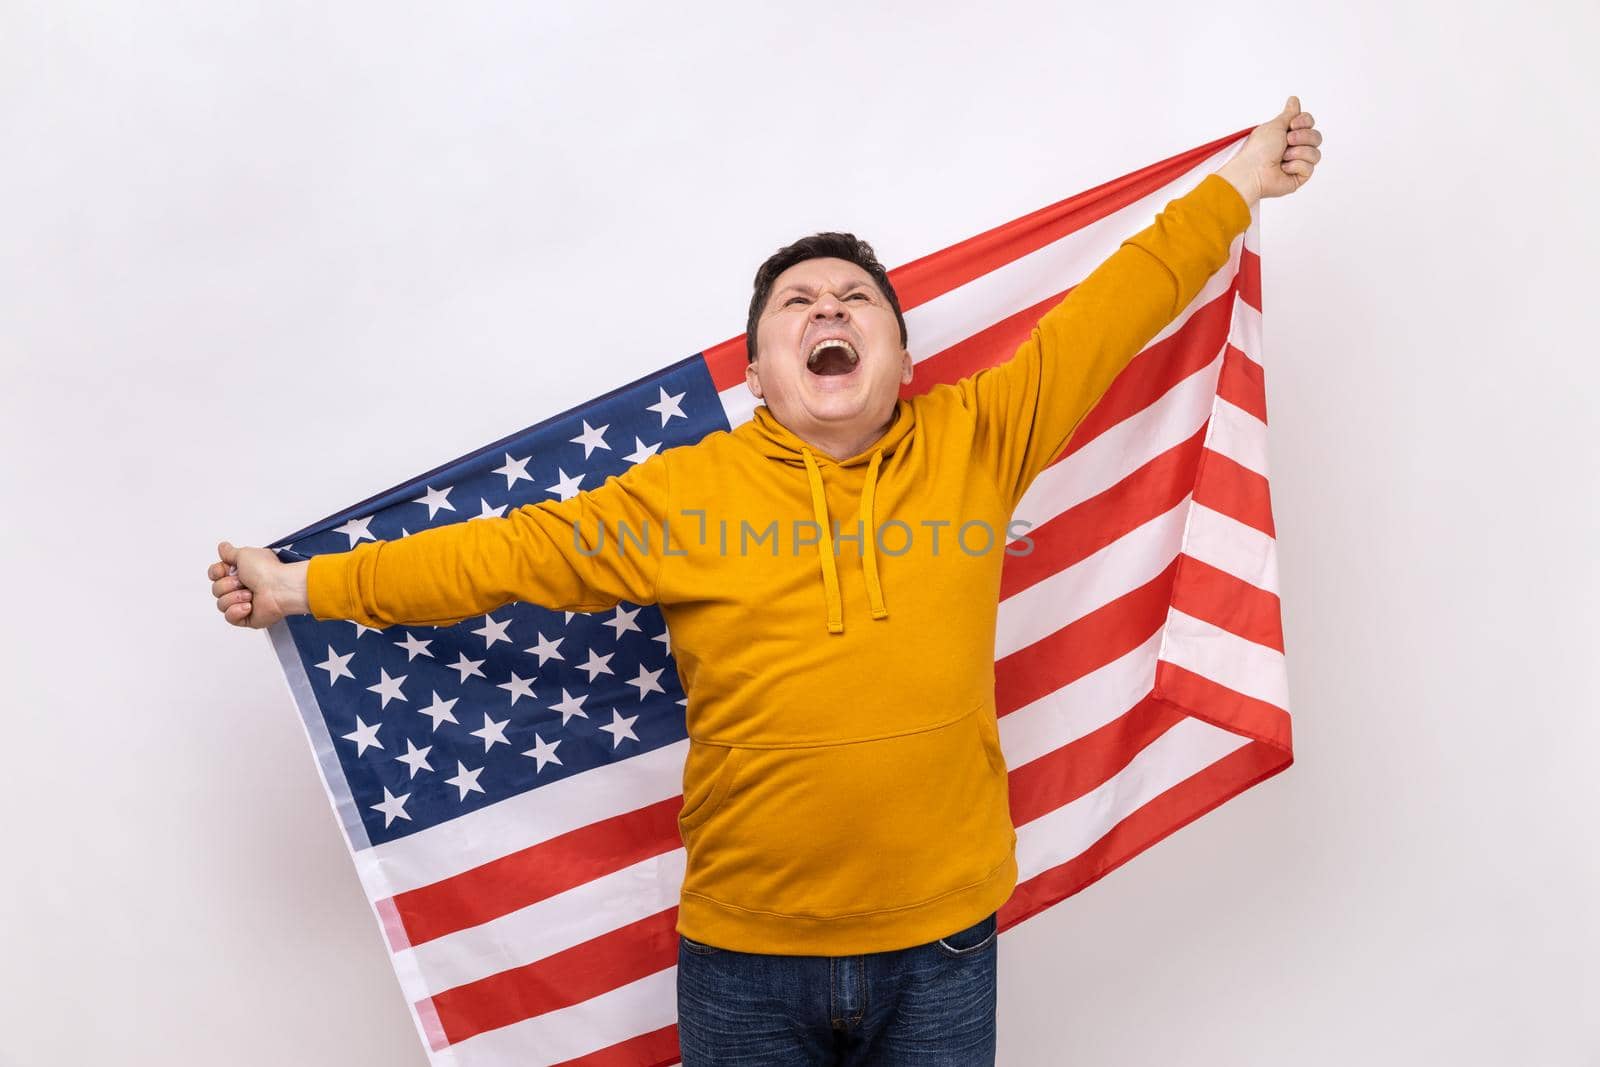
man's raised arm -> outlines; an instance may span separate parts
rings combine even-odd
[[[1227,259],[1233,242],[1250,224],[1253,205],[1264,196],[1283,196],[1309,179],[1322,137],[1292,96],[1282,114],[1255,129],[1236,155],[1185,195],[1169,202],[1151,225],[1130,237],[1042,318],[1011,360],[956,383],[964,404],[974,411],[978,425],[978,460],[994,469],[1000,488],[1015,505],[1031,482],[1063,450],[1072,433],[1130,361],[1187,306]]]

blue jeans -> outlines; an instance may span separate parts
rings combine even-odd
[[[874,1067],[981,1067],[994,1064],[996,1036],[997,914],[992,914],[972,926],[929,943],[899,950],[840,957],[754,954],[713,947],[679,936],[678,1031],[683,1067],[723,1067],[727,1065],[870,1065]]]

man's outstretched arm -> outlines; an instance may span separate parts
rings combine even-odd
[[[567,500],[525,505],[500,518],[479,518],[426,530],[395,541],[366,542],[347,552],[323,554],[301,563],[282,563],[270,549],[218,544],[218,560],[207,568],[217,606],[231,625],[262,629],[292,614],[311,614],[320,619],[341,618],[380,628],[398,624],[446,626],[518,600],[557,610],[594,611],[622,602],[655,603],[661,553],[618,549],[619,528],[659,539],[668,510],[667,455],[660,454]]]

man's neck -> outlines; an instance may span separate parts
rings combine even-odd
[[[836,461],[843,461],[863,452],[884,435],[893,423],[894,417],[892,412],[890,417],[874,430],[863,433],[857,430],[846,430],[834,433],[825,428],[815,431],[802,432],[794,431],[798,437],[813,449]]]

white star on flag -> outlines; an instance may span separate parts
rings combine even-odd
[[[527,473],[526,466],[531,459],[531,455],[518,460],[506,452],[505,456],[506,462],[502,467],[495,469],[493,473],[505,475],[507,491],[511,490],[517,480],[526,480],[533,481],[532,476]]]
[[[382,723],[367,724],[358,716],[356,720],[356,730],[346,735],[342,735],[342,739],[349,740],[357,744],[357,757],[362,756],[368,747],[375,747],[380,749],[384,747],[377,737],[377,731]]]
[[[496,620],[487,614],[484,618],[484,626],[471,632],[486,639],[486,647],[492,647],[496,642],[503,641],[510,643],[510,639],[506,635],[506,631],[513,619],[508,619],[502,622]]]
[[[606,654],[600,657],[592,648],[589,652],[588,661],[577,668],[588,672],[589,680],[591,684],[600,673],[613,674],[613,670],[609,666],[609,661],[615,653]]]
[[[656,411],[661,415],[661,424],[664,428],[671,417],[687,418],[681,408],[680,404],[686,393],[682,392],[669,396],[664,387],[659,387],[660,401],[656,404],[647,406],[647,410]]]
[[[458,761],[458,775],[445,780],[448,784],[456,786],[459,791],[458,800],[464,801],[469,792],[485,793],[483,787],[479,785],[477,779],[482,772],[483,768],[468,770],[463,762]]]
[[[408,676],[400,676],[396,678],[391,678],[384,669],[380,669],[381,680],[377,684],[367,687],[368,691],[378,693],[382,698],[380,708],[386,708],[388,702],[392,699],[407,700],[400,688]]]
[[[437,512],[441,509],[455,511],[454,507],[448,500],[449,487],[437,490],[428,485],[426,493],[423,497],[416,498],[411,502],[425,504],[429,510],[428,519],[433,520]]]
[[[514,708],[519,698],[525,695],[533,698],[532,684],[535,679],[531,676],[526,679],[521,678],[514,670],[511,674],[511,680],[506,683],[501,683],[497,687],[506,690],[512,694],[511,703]]]
[[[660,443],[653,444],[648,446],[636,435],[635,440],[636,446],[635,451],[623,457],[626,461],[632,464],[637,464],[653,456],[661,447]]]
[[[523,649],[526,654],[537,655],[541,667],[551,658],[564,661],[564,657],[558,652],[560,641],[548,638],[540,632],[538,636],[538,642],[534,647]]]
[[[437,730],[441,723],[445,721],[459,725],[458,721],[451,710],[459,698],[443,700],[435,690],[432,694],[432,703],[429,707],[418,709],[419,713],[432,717],[432,729]]]
[[[644,700],[648,693],[652,691],[665,694],[665,690],[658,681],[665,668],[648,672],[641,663],[638,676],[626,683],[638,687],[640,700]]]
[[[564,501],[576,495],[580,490],[580,484],[583,477],[582,473],[570,477],[565,473],[564,469],[558,468],[558,481],[556,485],[550,487],[545,491],[558,495],[560,499]]]
[[[642,632],[641,628],[634,621],[642,609],[627,610],[619,605],[616,609],[616,616],[602,624],[613,628],[618,639],[625,633],[631,631]]]
[[[334,684],[340,677],[347,677],[354,680],[354,675],[348,668],[347,664],[356,653],[338,655],[330,644],[328,648],[328,658],[315,666],[327,671],[329,675],[329,685]]]
[[[562,688],[562,700],[550,706],[550,710],[555,710],[561,713],[562,717],[561,725],[565,727],[573,715],[587,718],[587,714],[582,709],[583,697],[570,695],[567,690]]]
[[[507,509],[507,505],[501,505],[497,507],[492,506],[485,500],[480,498],[481,510],[480,514],[472,518],[481,519],[502,517]]]
[[[562,762],[555,754],[555,749],[560,743],[560,739],[550,742],[546,742],[535,733],[535,747],[523,753],[523,755],[535,758],[537,762],[535,773],[541,771],[546,763],[554,763],[561,766]]]
[[[396,757],[397,761],[407,764],[410,770],[409,778],[413,778],[421,770],[432,770],[427,758],[432,746],[423,747],[419,749],[411,740],[406,739],[407,752]]]
[[[583,420],[583,432],[577,437],[570,439],[571,443],[583,444],[585,452],[584,459],[588,459],[595,448],[610,450],[610,446],[605,441],[602,435],[609,427],[609,423],[596,428],[591,427],[587,420]]]
[[[483,727],[470,733],[474,736],[479,737],[483,740],[486,752],[497,743],[510,744],[505,736],[504,731],[510,720],[496,721],[485,712]]]
[[[632,724],[637,720],[639,716],[622,716],[613,708],[613,721],[609,724],[601,725],[599,729],[611,733],[613,737],[613,750],[619,745],[623,739],[639,740],[632,730]]]
[[[404,648],[408,653],[407,658],[409,663],[417,655],[423,655],[433,659],[432,653],[428,649],[433,641],[419,639],[413,634],[407,634],[404,640],[398,643],[396,647]]]
[[[459,681],[464,684],[469,676],[486,677],[480,669],[485,661],[481,660],[476,661],[468,659],[464,653],[458,653],[459,658],[457,663],[449,667],[458,671],[460,675]]]
[[[372,810],[380,811],[384,814],[386,829],[397,817],[409,821],[411,817],[403,808],[408,799],[410,794],[395,796],[391,794],[387,787],[383,787],[384,801],[370,806]]]
[[[365,539],[378,540],[367,528],[374,516],[367,516],[360,518],[352,519],[336,528],[333,532],[345,534],[349,539],[349,547],[353,548],[360,540]]]

